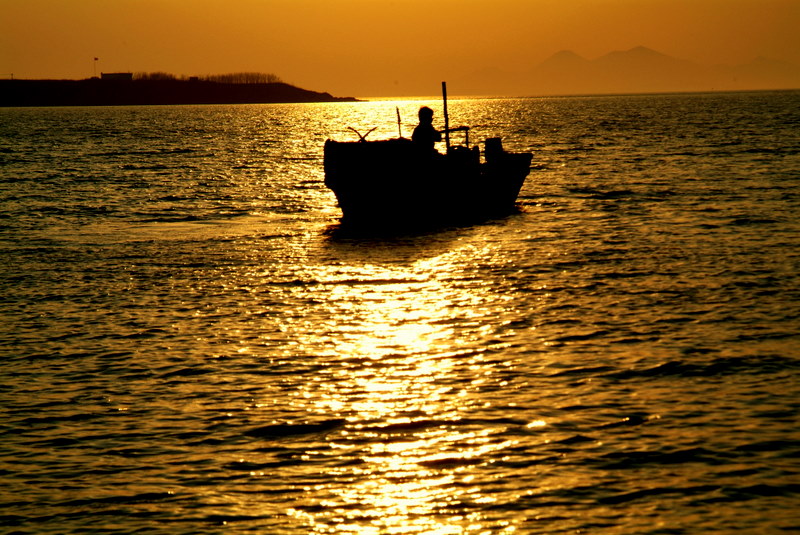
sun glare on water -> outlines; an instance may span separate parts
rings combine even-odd
[[[456,533],[479,532],[486,528],[479,513],[463,514],[462,503],[489,503],[493,499],[474,483],[473,471],[489,464],[487,460],[513,443],[496,437],[497,430],[464,424],[465,408],[485,405],[469,387],[493,374],[480,353],[459,351],[459,338],[484,335],[478,321],[471,333],[454,332],[452,315],[464,313],[463,300],[482,301],[484,289],[459,293],[440,280],[454,270],[452,253],[402,266],[364,265],[358,273],[328,275],[330,301],[347,310],[326,311],[329,316],[350,319],[319,330],[319,336],[333,342],[336,362],[298,395],[298,403],[318,414],[343,416],[348,422],[342,433],[329,436],[327,455],[350,461],[337,464],[330,482],[306,489],[307,499],[317,507],[293,509],[292,514],[310,524],[316,533]],[[491,526],[511,533],[512,525]],[[324,329],[337,330],[336,337]]]

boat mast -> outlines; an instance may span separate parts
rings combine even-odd
[[[445,139],[447,152],[449,153],[450,148],[449,125],[449,119],[447,103],[447,90],[446,83],[444,80],[442,83],[443,105],[444,109],[445,131]]]
[[[399,108],[400,107],[396,106],[397,121],[398,127],[398,138],[402,138],[401,116],[400,113]]]

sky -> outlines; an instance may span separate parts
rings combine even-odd
[[[0,0],[0,78],[46,78],[83,79],[101,72],[166,72],[185,76],[239,72],[267,72],[297,86],[341,96],[378,97],[438,94],[441,80],[454,79],[491,67],[512,71],[530,68],[562,50],[570,50],[590,60],[613,51],[645,46],[671,56],[708,65],[746,63],[760,56],[800,65],[800,0]]]

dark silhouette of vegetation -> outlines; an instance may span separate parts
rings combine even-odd
[[[172,81],[179,80],[180,78],[170,73],[162,72],[138,72],[133,74],[133,79],[136,81],[159,81],[168,80]]]
[[[201,80],[221,83],[242,84],[263,84],[280,83],[284,82],[277,75],[269,73],[247,72],[215,75],[211,75],[203,77],[199,77]]]
[[[177,76],[173,74],[164,72],[139,72],[134,74],[133,79],[139,81],[200,81],[233,84],[268,84],[283,83],[282,79],[273,73],[245,72],[199,76]]]

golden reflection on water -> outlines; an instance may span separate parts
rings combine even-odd
[[[493,373],[480,354],[459,352],[459,343],[483,335],[484,324],[476,321],[469,332],[454,332],[452,318],[485,301],[488,289],[455,290],[442,279],[453,276],[457,263],[465,261],[468,248],[404,265],[363,265],[354,273],[331,272],[316,278],[329,282],[329,315],[342,321],[317,335],[333,344],[339,362],[298,395],[305,408],[326,417],[345,417],[349,423],[341,434],[329,438],[332,455],[355,460],[332,472],[330,482],[307,490],[307,499],[318,506],[291,512],[309,524],[315,533],[471,533],[486,530],[481,514],[464,512],[463,502],[476,504],[492,502],[473,481],[473,472],[512,442],[495,439],[496,430],[458,424],[467,409],[485,404],[471,390],[473,379],[484,380]],[[514,526],[494,524],[492,532],[512,532]]]

